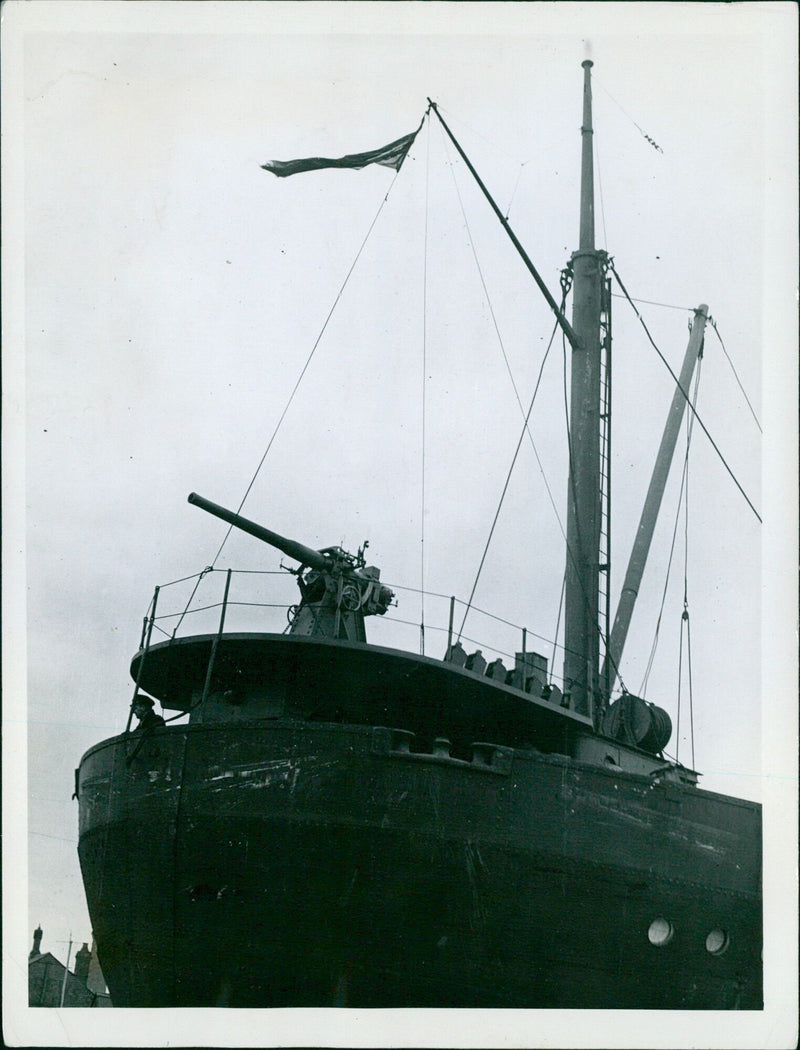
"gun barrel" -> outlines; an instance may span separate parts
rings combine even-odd
[[[273,546],[288,556],[317,570],[325,570],[331,568],[331,560],[319,552],[293,540],[284,537],[260,525],[204,498],[192,492],[188,497],[188,502],[225,521],[237,528]]]

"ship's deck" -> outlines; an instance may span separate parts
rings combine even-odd
[[[233,689],[238,697],[259,695],[280,707],[280,712],[333,721],[401,726],[428,737],[453,733],[454,727],[470,741],[500,738],[511,745],[535,742],[545,751],[563,745],[565,736],[592,726],[591,717],[483,675],[444,661],[399,650],[348,641],[264,633],[225,634],[220,638],[213,664],[213,696],[218,697]],[[180,711],[192,710],[202,696],[216,635],[207,634],[160,643],[134,657],[130,671],[142,689],[158,699],[166,709]],[[263,705],[254,705],[252,714],[263,713]]]

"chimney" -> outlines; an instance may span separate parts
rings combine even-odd
[[[29,960],[41,954],[40,949],[43,933],[42,928],[38,925],[33,935],[33,945],[29,955]]]
[[[89,950],[87,942],[84,942],[82,947],[76,954],[74,962],[74,976],[84,982],[87,980],[91,958],[91,951]]]

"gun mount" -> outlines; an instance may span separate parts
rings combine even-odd
[[[187,501],[273,547],[300,563],[300,568],[288,570],[296,575],[301,595],[301,602],[289,610],[289,633],[347,639],[353,641],[366,642],[364,617],[368,615],[384,615],[394,598],[394,592],[380,583],[380,569],[366,565],[364,554],[367,542],[354,556],[336,546],[315,550],[266,528],[192,492]]]

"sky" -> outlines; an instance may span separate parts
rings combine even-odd
[[[582,59],[593,58],[597,234],[673,371],[679,371],[693,307],[707,302],[716,325],[706,337],[697,411],[765,524],[761,526],[704,435],[695,428],[690,455],[688,525],[681,515],[657,651],[645,694],[677,720],[684,577],[692,632],[694,761],[684,672],[680,729],[666,750],[703,773],[701,786],[785,809],[794,769],[794,679],[784,675],[793,642],[773,616],[782,606],[796,484],[790,391],[796,389],[794,210],[795,90],[792,5],[687,4],[49,4],[4,6],[3,120],[16,123],[4,142],[4,776],[21,773],[12,791],[28,837],[12,854],[23,893],[4,934],[4,958],[21,974],[35,925],[44,927],[44,948],[63,960],[69,940],[92,941],[78,865],[74,770],[88,747],[123,730],[133,688],[128,669],[154,587],[214,566],[278,571],[280,556],[249,537],[233,534],[215,562],[225,526],[185,502],[192,490],[235,510],[269,446],[242,513],[311,547],[370,544],[369,555],[400,600],[385,619],[368,622],[371,641],[416,650],[424,618],[426,655],[443,656],[448,594],[468,599],[519,436],[522,414],[543,368],[528,441],[523,442],[476,589],[474,605],[529,631],[552,661],[563,570],[566,475],[563,348],[557,337],[542,365],[554,323],[551,313],[432,116],[426,120],[399,175],[382,167],[275,178],[259,167],[268,160],[371,150],[415,129],[433,98],[554,294],[564,265],[577,245]],[[627,302],[614,298],[612,594],[617,595],[672,392],[672,382]],[[627,688],[640,692],[664,588],[680,478],[674,467],[621,669]],[[463,633],[487,652],[519,649],[519,632],[472,612]],[[291,579],[236,577],[242,599],[291,600]],[[230,628],[282,629],[283,623],[245,609]],[[163,610],[178,611],[187,593],[179,586],[162,592]],[[190,630],[214,629],[198,615]]]

